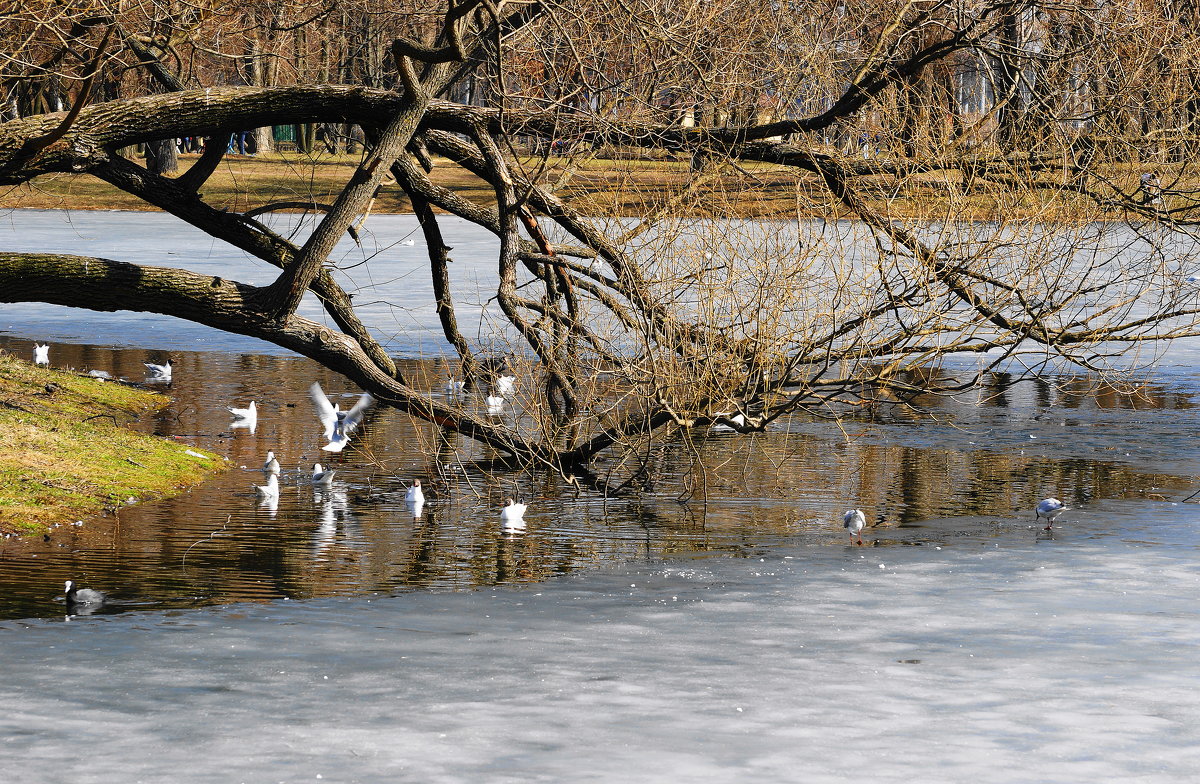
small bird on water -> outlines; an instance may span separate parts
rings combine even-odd
[[[465,394],[466,388],[466,381],[457,379],[451,374],[446,381],[446,391],[447,397],[456,398]]]
[[[330,487],[335,474],[335,470],[325,468],[319,463],[315,463],[311,480],[313,486],[324,487]]]
[[[506,504],[501,513],[501,519],[502,529],[508,531],[524,530],[526,526],[523,516],[527,508],[526,504],[519,503],[511,498],[506,498]]]
[[[264,486],[254,485],[257,495],[265,500],[278,499],[279,495],[279,475],[272,473],[267,475],[267,484]]]
[[[866,521],[864,513],[858,509],[853,509],[845,512],[843,516],[843,527],[849,532],[852,545],[857,535],[857,543],[862,546],[861,530],[866,526]]]
[[[405,500],[410,509],[422,505],[425,501],[420,479],[414,480],[412,487],[407,488]]]
[[[166,382],[168,383],[172,381],[173,360],[169,359],[163,364],[143,363],[148,371],[149,376],[148,381]]]
[[[1035,521],[1044,516],[1047,520],[1047,525],[1044,530],[1052,530],[1052,524],[1054,519],[1066,509],[1065,505],[1059,500],[1055,498],[1046,498],[1039,502],[1036,508],[1035,515]]]
[[[278,475],[281,471],[281,466],[273,451],[268,451],[262,470],[267,475]]]
[[[80,588],[71,580],[66,580],[65,584],[66,604],[69,611],[73,612],[81,609],[87,612],[98,607],[104,603],[106,599],[105,593],[88,588]]]
[[[257,420],[257,409],[255,401],[251,401],[246,408],[230,407],[226,407],[235,420],[232,427],[248,427],[252,434],[256,428]]]

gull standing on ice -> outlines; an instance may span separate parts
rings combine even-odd
[[[861,530],[866,526],[866,521],[864,513],[858,509],[853,509],[845,512],[842,519],[844,528],[849,532],[852,545],[856,536],[858,544],[862,546]]]
[[[1035,511],[1035,521],[1044,516],[1047,520],[1047,525],[1044,530],[1052,530],[1052,524],[1054,519],[1066,509],[1065,505],[1059,500],[1055,498],[1046,498],[1039,502]]]
[[[517,503],[513,498],[507,498],[505,507],[502,509],[501,518],[502,529],[508,531],[524,530],[526,526],[523,516],[527,508],[527,504]]]
[[[374,398],[368,393],[364,393],[349,411],[343,412],[338,406],[331,404],[319,384],[314,382],[309,388],[309,393],[316,409],[317,415],[323,426],[325,438],[330,442],[321,449],[332,452],[341,452],[348,443],[352,432],[357,428],[366,412],[374,402]]]
[[[38,366],[49,366],[49,358],[48,354],[50,346],[47,344],[35,344],[33,356],[34,356],[34,364]]]

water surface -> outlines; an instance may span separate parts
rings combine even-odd
[[[652,454],[660,479],[638,496],[608,499],[538,475],[483,469],[486,451],[389,410],[375,413],[351,448],[336,458],[325,453],[305,389],[314,379],[345,405],[359,393],[313,363],[264,344],[159,317],[6,306],[0,312],[0,348],[31,357],[33,341],[50,339],[52,364],[144,381],[143,361],[176,360],[171,406],[134,426],[226,454],[240,467],[181,496],[56,529],[47,541],[0,541],[1,777],[14,782],[245,781],[773,781],[1191,782],[1200,771],[1197,589],[1200,506],[1187,502],[1199,471],[1196,345],[1178,342],[1140,389],[1116,388],[1066,374],[1008,389],[1002,378],[959,398],[922,401],[923,416],[883,410],[875,421],[828,422],[798,416],[751,438],[705,432]],[[31,226],[70,226],[97,254],[138,261],[98,216],[48,214],[27,218]],[[439,347],[428,324],[393,331],[406,346],[405,372],[437,389]],[[112,601],[94,614],[66,617],[60,591],[67,577],[111,593]],[[277,451],[286,471],[278,505],[262,505],[252,491],[267,449]],[[498,507],[514,492],[531,503],[526,533],[508,537],[498,530]],[[867,547],[850,545],[837,520],[852,505],[868,511]],[[1070,507],[1049,533],[1031,518],[1036,500],[1053,494]],[[256,432],[233,428],[225,407],[254,400],[262,409]],[[145,262],[178,246],[158,237],[167,218],[146,216]],[[403,490],[416,477],[428,486],[430,501],[415,518],[403,504]],[[335,487],[315,492],[306,479],[316,460],[337,468]],[[390,248],[404,249],[401,220]]]

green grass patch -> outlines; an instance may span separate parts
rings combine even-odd
[[[0,351],[0,427],[8,437],[0,446],[0,532],[39,533],[52,525],[98,515],[132,501],[169,496],[227,467],[227,461],[218,455],[169,440],[139,433],[127,427],[130,422],[165,407],[169,399],[153,392],[62,371],[39,368]]]

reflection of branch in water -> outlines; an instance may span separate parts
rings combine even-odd
[[[231,521],[232,515],[228,515],[225,524],[220,528],[211,533],[206,537],[195,542],[186,549],[181,560],[181,566],[186,569],[186,559],[191,549],[197,545],[210,540],[225,530]]]

